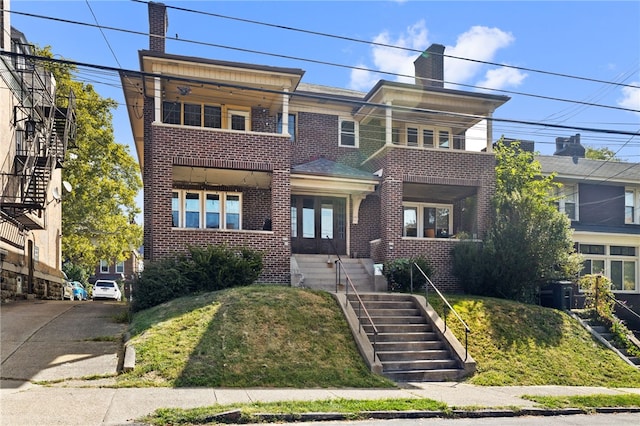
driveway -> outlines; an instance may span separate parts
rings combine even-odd
[[[122,337],[128,325],[122,321],[128,306],[122,302],[93,301],[27,300],[3,304],[0,308],[0,349],[1,355],[0,378],[0,388],[11,388],[20,387],[24,382],[45,381],[58,381],[89,376],[113,375],[117,372],[122,346]]]

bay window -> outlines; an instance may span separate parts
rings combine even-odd
[[[611,282],[611,289],[616,292],[638,292],[638,268],[639,260],[637,247],[631,246],[621,246],[597,244],[579,244],[579,252],[584,256],[583,267],[580,275],[593,274],[601,274],[609,278]]]

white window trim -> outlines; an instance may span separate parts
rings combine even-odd
[[[558,187],[556,193],[559,211],[566,214],[565,206],[567,199],[567,194],[575,195],[574,201],[575,205],[575,218],[569,217],[570,220],[575,221],[579,221],[579,195],[578,184],[564,184],[559,189]]]
[[[359,123],[352,118],[348,118],[342,117],[340,119],[339,117],[338,132],[339,146],[347,148],[359,148]],[[354,145],[344,145],[342,142],[342,122],[354,122]]]
[[[125,269],[124,265],[124,261],[119,261],[121,262],[116,262],[115,267],[115,273],[124,273]]]
[[[230,191],[209,191],[181,189],[172,189],[172,193],[177,191],[178,195],[178,226],[173,226],[172,229],[197,229],[220,230],[229,230],[234,231],[243,229],[243,212],[242,193]],[[220,228],[206,228],[206,198],[207,194],[214,194],[219,195],[220,207]],[[185,227],[186,219],[186,215],[185,202],[187,193],[197,193],[199,196],[199,225],[197,228],[191,227]],[[226,204],[227,196],[238,196],[239,200],[239,216],[238,229],[227,229]],[[173,215],[173,206],[172,213]]]
[[[424,231],[424,208],[449,208],[448,236],[452,235],[453,225],[453,205],[449,204],[403,202],[402,204],[403,213],[402,224],[402,234],[403,238],[426,238],[430,239],[437,238],[437,236],[431,237],[426,237],[423,235]],[[411,208],[417,208],[417,232],[415,237],[405,236],[404,233],[404,209],[408,207]]]
[[[630,187],[625,187],[625,209],[624,213],[625,219],[625,224],[640,224],[640,188]],[[626,200],[626,196],[627,192],[632,192],[633,196],[633,200],[634,206],[633,204],[634,211],[631,223],[626,221],[626,206],[627,208]]]
[[[586,245],[597,245],[605,247],[605,255],[595,254],[582,254],[585,260],[589,260],[592,262],[596,260],[604,262],[604,272],[601,274],[611,280],[611,261],[633,262],[635,265],[635,286],[634,290],[616,289],[611,288],[614,293],[629,294],[637,294],[640,290],[640,275],[639,277],[640,254],[639,247],[636,247],[636,255],[634,256],[611,255],[610,250],[611,246],[616,246],[620,244],[580,243]]]
[[[227,116],[226,129],[236,131],[246,132],[251,130],[250,121],[250,112],[246,110],[237,109],[229,108],[227,111]],[[232,116],[243,116],[245,120],[245,130],[238,130],[232,129]]]
[[[108,274],[109,272],[109,265],[108,261],[104,260],[100,260],[100,273],[103,274]]]

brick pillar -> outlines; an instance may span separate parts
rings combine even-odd
[[[149,29],[150,36],[149,41],[149,49],[154,52],[165,53],[165,37],[168,26],[168,18],[166,12],[166,7],[163,3],[149,2],[148,5]]]
[[[395,251],[402,236],[401,232],[402,228],[402,181],[398,176],[389,175],[384,177],[381,187],[380,199],[381,213],[381,227],[380,231],[382,238],[382,247],[381,251],[384,255],[385,260],[392,259],[396,257]]]

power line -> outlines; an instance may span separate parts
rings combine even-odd
[[[188,43],[253,54],[311,63],[315,64],[368,72],[398,77],[411,78],[416,78],[415,76],[396,73],[364,67],[341,64],[333,62],[324,61],[281,54],[272,53],[250,49],[229,46],[195,40],[183,39],[181,38],[176,41]],[[629,108],[587,102],[561,98],[507,90],[503,89],[497,89],[467,84],[448,81],[442,83],[458,86],[522,96],[553,101],[569,103],[601,108],[632,112],[640,112],[640,110]],[[42,19],[52,20],[59,22],[91,27],[95,27],[137,35],[149,36],[149,33],[106,26],[98,26],[94,24],[33,14],[25,12],[21,12],[12,10],[11,13]],[[164,40],[176,40],[163,35]],[[422,80],[434,80],[426,78],[418,78]],[[619,83],[604,82],[606,83],[620,85]],[[626,86],[636,88],[637,86],[624,85]]]
[[[423,50],[416,49],[400,46],[360,39],[304,29],[242,18],[235,17],[209,12],[175,6],[165,5],[167,8],[230,20],[292,31],[308,34],[337,39],[370,45],[400,50],[417,53],[423,53]],[[561,77],[574,79],[623,87],[637,88],[640,89],[640,86],[632,85],[585,77],[578,76],[562,73],[547,71],[524,67],[515,66],[480,60],[430,52],[432,54],[454,59],[519,70]],[[137,0],[132,0],[130,1],[147,4],[151,1]]]
[[[355,106],[370,106],[385,109],[390,107],[387,105],[353,99],[346,99],[338,97],[311,93],[291,92],[246,86],[239,84],[233,84],[221,82],[176,76],[158,76],[157,74],[140,71],[129,70],[101,65],[85,63],[63,59],[58,59],[19,53],[2,51],[0,55],[15,57],[21,57],[31,60],[38,60],[70,65],[78,67],[84,67],[116,72],[122,75],[155,78],[159,77],[194,84],[204,84],[224,88],[291,96],[349,104]],[[564,125],[523,120],[491,117],[451,112],[444,112],[440,110],[392,105],[391,109],[399,111],[425,113],[440,116],[444,116],[477,119],[495,122],[516,124],[554,128],[576,131],[634,136],[640,135],[640,131],[629,131]]]

